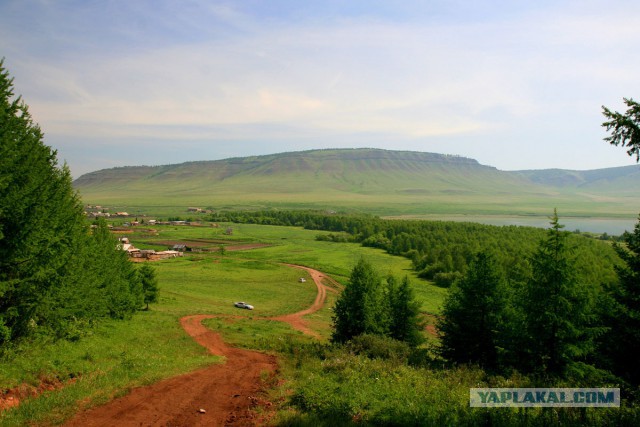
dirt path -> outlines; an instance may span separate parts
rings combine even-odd
[[[276,357],[261,353],[227,346],[218,334],[207,329],[201,322],[205,319],[218,317],[214,315],[193,315],[182,318],[180,322],[184,330],[211,353],[226,357],[226,363],[215,365],[186,374],[164,380],[150,386],[135,388],[128,395],[114,400],[104,405],[79,414],[64,425],[81,427],[100,426],[214,426],[253,426],[261,423],[250,409],[258,403],[257,396],[261,389],[261,376],[265,372],[271,375],[277,371]],[[318,294],[312,306],[297,313],[270,318],[290,323],[295,329],[314,336],[319,336],[308,327],[302,317],[318,310],[324,305],[327,290],[334,291],[321,282],[332,279],[320,272],[306,267],[290,265],[308,271],[317,286]]]
[[[303,316],[314,313],[323,307],[326,299],[327,291],[335,291],[335,290],[324,285],[323,280],[332,280],[331,278],[316,270],[307,267],[289,264],[284,264],[294,268],[302,269],[308,272],[312,278],[317,288],[317,295],[313,304],[308,308],[299,312],[270,318],[272,320],[282,321],[290,324],[293,328],[316,338],[320,338],[319,334],[309,328],[306,321]]]
[[[216,317],[211,315],[196,315],[182,318],[181,323],[186,332],[213,354],[226,356],[226,363],[212,366],[186,374],[164,380],[150,386],[133,389],[128,395],[114,400],[105,405],[80,414],[70,421],[66,426],[220,426],[227,425],[252,426],[258,423],[251,409],[258,400],[256,396],[260,392],[261,372],[276,373],[277,365],[275,357],[261,353],[227,346],[218,334],[209,330],[201,324],[203,319]]]

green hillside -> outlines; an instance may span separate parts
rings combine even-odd
[[[337,209],[355,210],[384,215],[433,214],[476,214],[547,215],[555,206],[566,215],[624,217],[635,217],[640,203],[640,173],[637,167],[607,169],[585,172],[557,171],[537,171],[505,172],[464,157],[428,153],[371,149],[337,149],[333,150],[319,150],[151,167],[147,166],[113,168],[83,175],[73,183],[86,202],[161,210],[173,207],[198,206],[216,209],[223,207],[271,207]]]
[[[525,177],[535,183],[557,187],[573,189],[577,191],[590,191],[613,194],[620,196],[637,197],[639,193],[637,187],[640,182],[640,166],[626,166],[621,167],[584,171],[578,171],[555,169],[523,171],[516,172],[521,176]]]

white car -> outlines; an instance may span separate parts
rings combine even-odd
[[[240,308],[251,310],[255,309],[254,308],[253,306],[244,302],[238,302],[234,303],[234,305],[235,307]]]

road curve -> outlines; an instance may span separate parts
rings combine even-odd
[[[283,264],[291,267],[301,269],[307,271],[312,278],[317,288],[317,294],[313,303],[310,307],[299,312],[270,318],[272,320],[282,321],[290,324],[293,328],[316,338],[321,338],[319,334],[309,328],[307,323],[303,316],[314,313],[319,310],[324,306],[326,299],[327,291],[335,291],[323,284],[323,280],[333,280],[321,272],[311,268],[292,264]]]
[[[212,354],[226,357],[225,364],[218,364],[186,374],[166,379],[149,386],[135,388],[126,396],[115,399],[104,405],[78,414],[64,425],[73,427],[112,426],[117,427],[140,426],[224,426],[231,425],[248,426],[262,424],[251,409],[257,402],[255,395],[260,392],[262,385],[261,377],[264,373],[273,374],[277,371],[277,362],[274,356],[254,351],[227,346],[219,335],[202,325],[202,320],[219,316],[198,314],[181,318],[180,322],[185,331]],[[319,291],[311,307],[296,313],[269,318],[290,323],[294,328],[312,336],[320,336],[308,327],[302,316],[313,313],[323,307],[327,290],[334,290],[325,286],[322,281],[332,279],[320,272],[303,266],[289,265],[289,266],[306,270],[312,277]]]

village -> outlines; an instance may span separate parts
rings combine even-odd
[[[145,250],[134,247],[134,246],[127,237],[121,237],[119,240],[119,248],[126,252],[130,258],[135,261],[154,261],[173,258],[182,257],[186,248],[186,245],[176,245],[171,249],[164,251],[156,251],[152,249],[147,249]],[[176,250],[180,248],[183,250]]]
[[[183,220],[168,220],[164,221],[155,219],[140,218],[140,215],[132,215],[125,211],[109,212],[111,208],[100,205],[85,205],[85,215],[91,219],[112,219],[121,218],[126,220],[119,226],[108,224],[109,231],[118,234],[130,232],[132,227],[143,225],[152,226],[159,225],[182,226],[202,226],[201,221]],[[180,257],[184,256],[184,252],[190,251],[193,249],[184,244],[176,244],[164,251],[157,251],[153,249],[143,249],[137,248],[131,243],[129,237],[118,237],[118,248],[126,252],[133,262],[153,261]],[[188,207],[186,212],[190,213],[205,214],[211,214],[212,210],[193,207]],[[232,234],[233,230],[229,227],[224,233],[228,235]],[[212,222],[211,226],[217,228],[218,224]],[[97,226],[92,224],[92,228]]]

